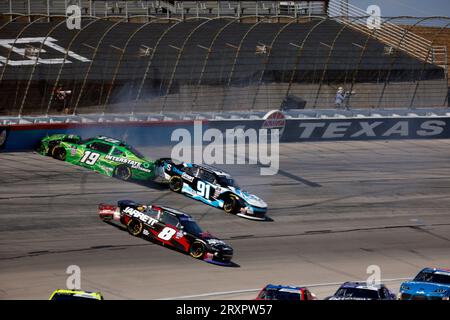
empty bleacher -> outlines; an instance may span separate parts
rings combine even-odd
[[[54,86],[59,84],[72,91],[70,105],[80,112],[128,112],[132,111],[165,112],[256,110],[278,109],[287,95],[299,97],[306,101],[306,108],[332,108],[337,86],[358,92],[351,100],[354,107],[365,108],[435,107],[444,105],[447,87],[445,70],[440,66],[422,61],[401,51],[390,51],[385,44],[334,20],[319,17],[292,19],[286,22],[270,19],[244,23],[230,17],[217,19],[207,18],[171,21],[165,23],[155,20],[146,24],[104,19],[95,21],[91,18],[83,18],[83,30],[67,30],[63,22],[55,20],[30,26],[30,22],[18,21],[4,25],[0,31],[1,39],[12,39],[16,37],[50,37],[60,46],[90,60],[84,63],[69,57],[70,62],[50,64],[39,63],[20,66],[4,65],[0,67],[0,104],[6,112],[43,113],[55,111],[55,105],[51,99]],[[47,47],[38,56],[42,59],[62,58],[62,54]],[[8,49],[0,46],[0,56],[8,57]],[[16,61],[24,58],[12,52],[10,59]],[[38,53],[40,43],[30,44]]]
[[[326,10],[324,1],[170,1],[148,0],[121,1],[119,0],[0,0],[0,12],[4,14],[17,14],[32,15],[41,14],[64,15],[68,5],[78,5],[82,10],[82,15],[90,15],[99,17],[110,16],[158,15],[174,16],[178,17],[201,16],[234,16],[238,17],[243,16],[259,15],[263,16],[268,15],[287,15],[291,16],[304,15],[326,15]]]
[[[335,92],[340,85],[357,94],[351,97],[352,106],[358,108],[410,108],[447,106],[447,64],[431,59],[422,59],[408,51],[390,44],[335,18],[323,16],[325,1],[297,1],[295,5],[281,1],[107,1],[73,0],[0,0],[1,20],[0,38],[5,39],[49,37],[56,44],[85,58],[84,62],[68,57],[66,63],[39,63],[36,57],[11,52],[7,46],[0,46],[0,113],[49,113],[57,111],[51,94],[57,84],[73,92],[68,105],[80,112],[168,112],[262,110],[278,109],[287,96],[298,97],[306,101],[306,108],[333,108]],[[35,15],[64,15],[66,6],[74,4],[80,6],[83,17],[81,30],[68,30],[63,20],[44,16],[37,22]],[[40,59],[62,59],[65,55],[40,42],[14,45],[38,54]],[[413,30],[429,39],[438,34],[437,30],[417,28]],[[448,45],[450,37],[447,30],[436,37],[436,44]],[[24,19],[10,20],[20,14],[26,15]],[[16,61],[25,61],[24,66]]]

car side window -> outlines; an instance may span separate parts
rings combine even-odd
[[[158,219],[159,211],[153,209],[149,209],[147,212],[147,214],[151,217],[155,219]]]
[[[189,167],[187,168],[186,168],[185,172],[190,175],[195,177],[196,176],[198,172],[198,168],[194,167]]]
[[[160,217],[160,221],[166,224],[172,225],[173,226],[177,226],[179,222],[179,220],[173,215],[166,212],[163,212]]]
[[[210,183],[214,183],[215,179],[215,175],[209,172],[204,170],[200,170],[200,174],[199,176],[201,179]]]
[[[87,145],[87,148],[91,150],[100,152],[101,153],[107,154],[110,152],[111,148],[111,146],[100,142],[94,142]]]

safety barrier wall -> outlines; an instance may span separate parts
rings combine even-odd
[[[277,122],[270,123],[265,120],[226,120],[174,121],[128,122],[96,124],[77,124],[73,123],[53,124],[14,125],[0,127],[0,151],[6,152],[34,150],[41,139],[47,135],[62,133],[78,134],[84,138],[100,135],[110,136],[119,139],[125,140],[130,144],[138,147],[143,146],[173,145],[179,142],[170,140],[175,129],[186,129],[193,137],[195,125],[201,125],[202,136],[206,129],[215,128],[224,133],[227,129],[247,129],[276,128],[280,129],[282,142],[325,141],[370,140],[413,139],[450,139],[450,116],[434,117],[391,117],[369,118],[324,118],[282,119]]]
[[[103,135],[125,140],[129,143],[136,146],[147,146],[166,145],[171,143],[170,139],[172,132],[178,128],[183,128],[192,133],[194,121],[153,121],[144,123],[140,122],[114,123],[106,123],[102,124],[96,123],[90,123],[79,124],[75,123],[43,124],[32,124],[5,126],[0,127],[0,136],[5,138],[0,140],[0,151],[30,151],[35,149],[41,139],[48,135],[63,133],[67,133],[79,135],[83,138],[87,138],[99,135]]]

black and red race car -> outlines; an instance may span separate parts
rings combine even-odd
[[[217,264],[230,265],[233,254],[233,249],[226,243],[207,232],[203,232],[199,226],[191,216],[187,214],[174,209],[153,204],[146,205],[137,203],[130,200],[120,200],[117,205],[103,204],[99,204],[99,216],[103,221],[118,222],[126,227],[128,231],[131,235],[154,241],[171,247],[178,250],[189,254],[194,258]]]
[[[310,292],[308,288],[304,287],[291,286],[281,285],[277,285],[269,284],[261,290],[255,300],[317,300],[317,298],[314,294]]]

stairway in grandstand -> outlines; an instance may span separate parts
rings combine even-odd
[[[354,29],[364,33],[370,35],[394,49],[401,50],[425,62],[436,64],[442,67],[446,66],[446,60],[443,60],[442,46],[434,46],[433,42],[416,34],[408,28],[403,28],[393,23],[388,19],[380,18],[380,28],[372,28],[368,23],[369,14],[363,10],[342,0],[330,0],[328,8],[328,16]]]
[[[412,26],[411,30],[416,34],[428,39],[433,42],[433,51],[435,58],[436,64],[448,71],[449,60],[448,54],[447,54],[450,49],[450,29],[447,24],[442,27],[434,27],[426,26],[428,27],[418,26]],[[449,83],[450,85],[450,78]]]

